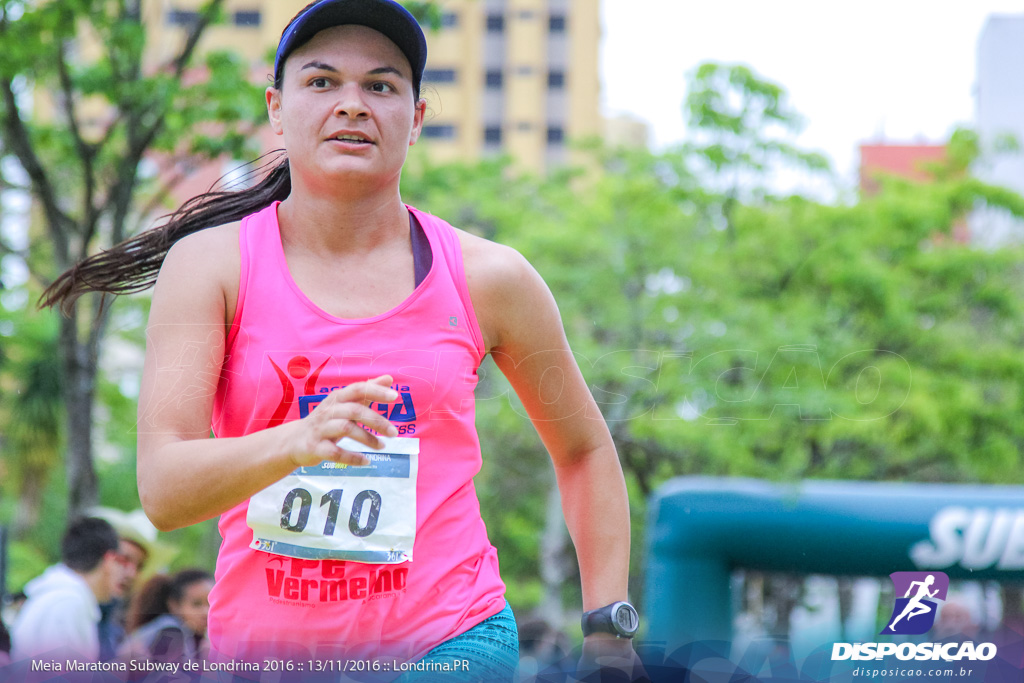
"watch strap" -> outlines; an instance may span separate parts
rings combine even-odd
[[[588,636],[594,633],[607,633],[620,638],[631,638],[635,635],[638,622],[635,608],[627,602],[621,601],[604,607],[586,612],[581,617],[581,627],[584,637]],[[623,609],[628,610],[633,618],[633,630],[627,630],[620,626],[616,620],[617,613]]]

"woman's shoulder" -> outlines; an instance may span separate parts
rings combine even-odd
[[[181,238],[171,246],[162,265],[154,294],[154,300],[189,302],[186,313],[207,303],[211,313],[219,317],[223,316],[228,326],[233,319],[238,295],[241,272],[241,259],[239,245],[240,222],[235,222],[204,229]]]
[[[517,336],[525,321],[553,303],[548,289],[542,278],[524,256],[515,249],[457,229],[457,234],[462,247],[465,277],[470,296],[484,338],[485,348],[491,350],[501,346],[508,340]]]
[[[501,290],[504,286],[514,283],[534,270],[524,256],[514,248],[495,242],[460,229],[454,228],[462,250],[464,268],[469,285],[473,287],[474,283],[480,286]]]
[[[193,259],[214,261],[233,257],[237,261],[239,257],[238,243],[241,221],[233,222],[203,229],[185,236],[178,240],[171,248],[167,255],[186,255]]]
[[[200,230],[179,239],[170,248],[164,261],[161,273],[190,279],[199,278],[206,282],[213,280],[236,283],[241,261],[239,243],[240,222],[234,222]]]

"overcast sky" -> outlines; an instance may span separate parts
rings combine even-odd
[[[788,90],[792,105],[807,118],[807,126],[799,141],[803,146],[826,152],[844,178],[854,178],[858,143],[884,138],[890,142],[943,141],[957,124],[970,124],[974,110],[973,94],[977,40],[988,15],[1024,13],[1023,0],[860,0],[854,3],[837,0],[602,0],[604,41],[602,47],[603,107],[606,114],[631,113],[650,123],[655,149],[678,141],[686,134],[681,110],[685,73],[704,61],[741,62]]]

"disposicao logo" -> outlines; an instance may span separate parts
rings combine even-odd
[[[944,601],[947,596],[949,584],[948,576],[943,572],[934,571],[930,572],[896,572],[889,575],[894,585],[895,605],[887,626],[880,633],[884,635],[898,634],[903,635],[917,635],[924,634],[932,628],[937,612],[937,601]]]
[[[896,572],[889,575],[894,585],[895,604],[885,627],[879,635],[921,635],[932,629],[938,610],[938,603],[948,598],[949,578],[945,573],[936,571],[923,572]],[[834,643],[831,660],[877,660],[892,655],[901,660],[942,660],[946,661],[967,660],[989,660],[995,657],[998,648],[992,643],[981,643],[977,645],[970,641],[965,642],[881,643]]]

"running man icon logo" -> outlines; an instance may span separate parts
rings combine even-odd
[[[923,634],[932,628],[936,615],[937,601],[945,601],[948,592],[949,578],[945,573],[936,571],[928,572],[895,572],[889,575],[894,585],[895,605],[887,626],[879,633],[884,634],[917,635]]]

